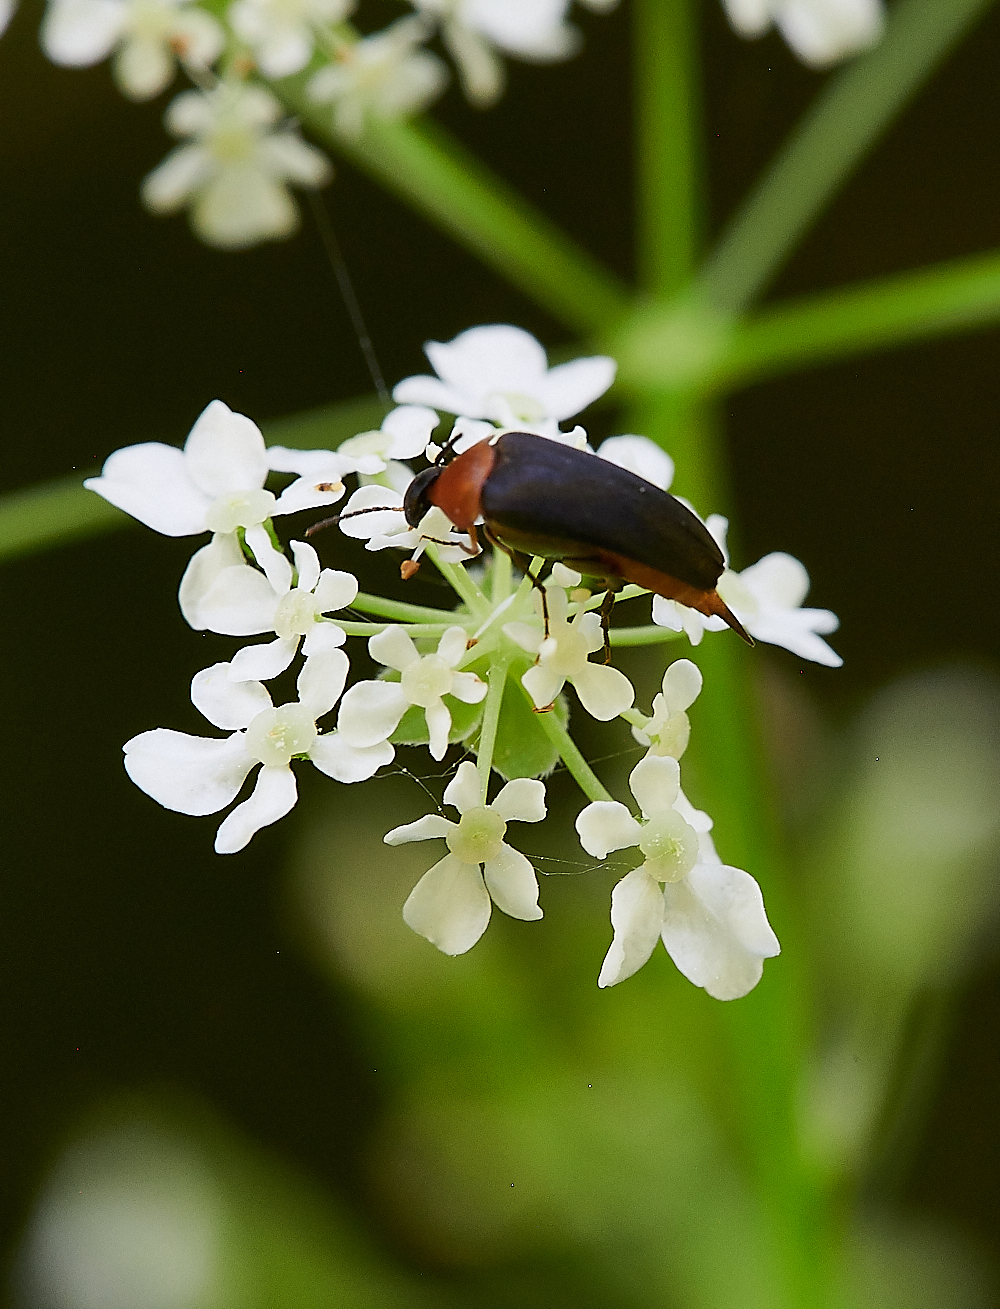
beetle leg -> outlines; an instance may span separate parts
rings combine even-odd
[[[609,631],[610,618],[617,594],[624,585],[624,581],[620,579],[609,579],[607,588],[600,609],[601,627],[604,639],[604,664],[611,664],[611,651]]]

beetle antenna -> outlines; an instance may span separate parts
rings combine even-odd
[[[339,514],[320,521],[307,528],[304,535],[308,537],[328,527],[339,524],[342,520],[368,513],[377,512],[399,511],[403,513],[403,506],[373,506]]]

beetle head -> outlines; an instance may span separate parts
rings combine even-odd
[[[435,464],[415,475],[405,492],[403,508],[407,523],[411,527],[416,528],[432,506],[429,496],[430,488],[443,471],[443,465]]]

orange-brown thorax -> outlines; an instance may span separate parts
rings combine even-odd
[[[493,467],[495,456],[492,446],[485,440],[465,451],[444,468],[428,490],[430,503],[440,508],[459,531],[470,531],[480,514],[482,488]]]

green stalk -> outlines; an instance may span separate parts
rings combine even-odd
[[[883,39],[873,50],[852,62],[827,85],[778,154],[762,180],[732,220],[701,275],[700,288],[711,305],[724,312],[739,313],[760,294],[835,193],[894,120],[900,110],[976,20],[987,10],[992,0],[901,0],[891,8]]]
[[[491,605],[467,572],[464,567],[443,561],[436,545],[428,543],[427,554],[444,578],[454,589],[474,617],[481,621],[491,613]]]
[[[482,721],[477,749],[477,765],[481,790],[481,804],[486,805],[488,801],[488,791],[492,770],[492,761],[508,672],[513,655],[512,651],[502,655],[491,665],[488,676],[488,692],[485,700]]]
[[[612,801],[614,797],[607,791],[588,764],[568,732],[559,722],[556,713],[550,712],[536,712],[536,718],[540,727],[558,751],[563,762],[589,800],[594,801]],[[529,694],[522,685],[522,691],[534,710],[534,703]]]
[[[447,626],[464,625],[468,622],[468,616],[463,614],[454,614],[450,611],[415,605],[388,599],[367,593],[360,592],[349,607],[357,610],[404,623],[443,623]]]
[[[633,627],[612,628],[609,633],[610,643],[613,647],[621,647],[657,644],[680,639],[683,634],[650,624],[641,626]]]
[[[386,630],[392,624],[354,622],[337,620],[337,625],[349,636],[371,637]],[[405,624],[403,630],[412,637],[419,638],[441,637],[453,624],[435,623],[437,624]]]
[[[609,324],[628,312],[629,290],[440,127],[426,119],[420,125],[372,120],[358,139],[348,139],[333,131],[330,108],[317,106],[305,96],[306,75],[276,82],[272,88],[317,136],[424,215],[536,302],[575,330],[588,333]]]

